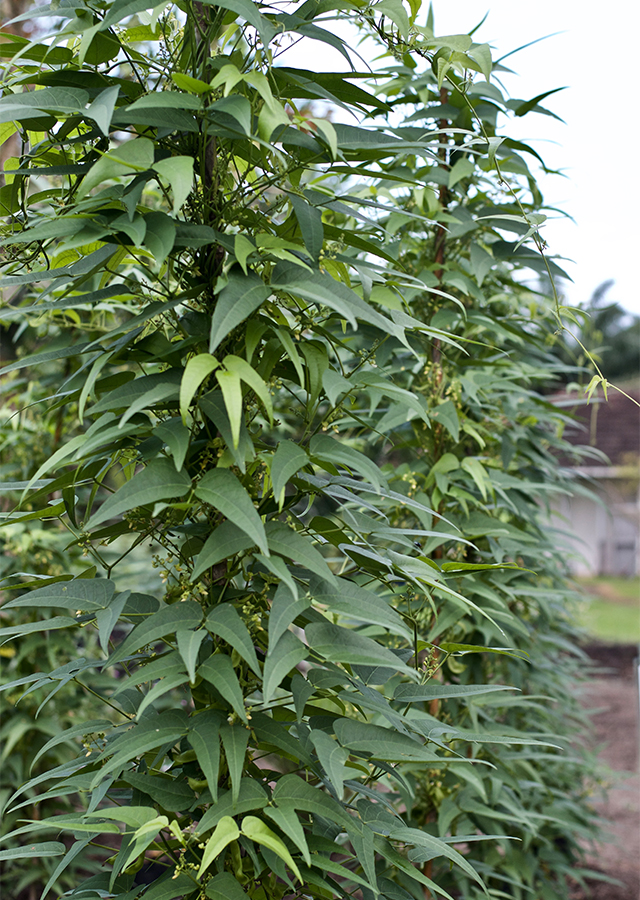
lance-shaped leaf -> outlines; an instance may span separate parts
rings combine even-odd
[[[206,570],[226,559],[255,546],[255,542],[249,535],[230,520],[225,520],[210,534],[194,562],[194,568],[192,576],[193,580],[197,579]]]
[[[260,783],[253,778],[244,777],[241,781],[239,797],[234,802],[231,790],[221,792],[215,804],[211,805],[200,821],[198,827],[199,833],[204,833],[216,825],[224,815],[239,815],[250,811],[262,809],[267,806],[269,799],[265,790]]]
[[[302,884],[303,879],[296,864],[283,841],[261,820],[254,816],[246,816],[242,822],[242,833],[251,840],[264,846],[271,850],[285,862],[294,873]]]
[[[360,722],[345,718],[335,720],[334,729],[337,737],[341,745],[355,752],[390,762],[420,762],[433,763],[437,761],[443,762],[442,757],[438,757],[431,749],[417,741],[394,730],[369,723]]]
[[[222,362],[227,372],[231,373],[244,382],[252,389],[261,401],[267,413],[270,422],[273,424],[273,410],[271,398],[268,388],[264,381],[246,360],[233,355],[227,355]],[[224,393],[224,382],[221,382],[221,387]]]
[[[248,664],[257,675],[261,677],[261,672],[251,637],[248,630],[235,609],[230,603],[223,603],[213,609],[205,621],[205,627],[231,645]]]
[[[124,776],[123,780],[134,788],[149,796],[164,809],[171,811],[180,811],[188,809],[195,799],[194,793],[185,780],[179,780],[165,774],[161,775],[157,774],[151,775],[132,772]]]
[[[232,799],[234,803],[238,800],[241,784],[242,774],[249,737],[249,729],[239,725],[223,725],[220,729],[220,734],[230,776],[232,788]]]
[[[271,460],[270,471],[274,496],[281,509],[284,502],[285,487],[290,478],[310,462],[307,454],[303,448],[289,440],[285,440],[280,442]]]
[[[270,290],[258,276],[253,273],[246,275],[231,273],[227,284],[220,293],[217,299],[211,323],[211,328],[209,352],[213,354],[219,345],[229,333],[258,309],[269,296]]]
[[[5,850],[0,850],[0,860],[10,860],[28,858],[48,858],[63,855],[66,851],[66,846],[59,842],[48,841],[39,843],[29,843],[19,847],[10,848]]]
[[[92,166],[83,180],[78,192],[78,200],[86,196],[91,190],[109,180],[122,176],[131,176],[149,169],[153,165],[154,149],[152,141],[147,138],[140,137],[112,147]]]
[[[198,655],[200,647],[207,634],[206,629],[199,629],[194,631],[187,628],[181,628],[175,632],[179,652],[185,664],[190,681],[193,683],[195,679],[195,672]]]
[[[278,806],[287,805],[331,820],[343,826],[350,825],[350,817],[336,800],[328,794],[311,785],[295,774],[287,774],[279,780],[274,790],[273,799]]]
[[[101,753],[101,759],[110,758],[95,774],[89,787],[93,789],[110,772],[120,770],[143,754],[151,750],[158,750],[164,746],[172,746],[187,732],[187,717],[183,710],[168,710],[155,716],[150,716],[120,736]]]
[[[224,816],[219,822],[206,844],[198,874],[199,879],[215,859],[229,843],[237,839],[240,835],[240,831],[234,819],[229,816]]]
[[[246,533],[265,555],[269,555],[267,540],[263,523],[248,493],[236,476],[227,469],[216,468],[206,473],[197,486],[195,492],[196,496],[218,510],[229,520]]]
[[[263,688],[264,702],[268,703],[285,676],[307,656],[307,647],[289,631],[285,631],[274,646],[270,647],[265,662]]]
[[[194,177],[194,159],[189,156],[175,156],[154,163],[152,167],[170,186],[173,193],[173,215],[177,215],[192,189]]]
[[[187,738],[196,754],[197,759],[207,782],[208,787],[214,801],[218,798],[218,782],[220,755],[219,731],[223,720],[222,714],[209,710],[195,716],[190,723]]]
[[[144,646],[176,632],[197,627],[202,622],[202,610],[199,604],[194,601],[188,600],[165,607],[145,618],[140,624],[136,625],[129,635],[110,657],[108,664],[112,665]]]
[[[115,594],[116,588],[115,583],[107,579],[99,578],[92,579],[84,578],[78,578],[71,580],[57,583],[32,591],[25,595],[2,604],[4,609],[19,607],[79,609],[85,611],[97,610],[108,607]]]
[[[190,403],[200,386],[207,377],[219,364],[217,360],[211,354],[203,353],[191,358],[188,362],[185,368],[180,387],[180,413],[184,424],[185,423]]]
[[[397,828],[389,834],[389,839],[422,848],[429,851],[430,856],[443,856],[462,868],[473,880],[482,885],[482,880],[476,871],[461,853],[440,839],[433,836],[424,830],[415,828]]]
[[[202,678],[208,683],[228,702],[243,721],[247,723],[247,714],[245,709],[243,693],[232,663],[230,657],[220,652],[206,659],[198,668],[198,676]]]
[[[467,698],[471,699],[477,696],[495,692],[516,691],[520,689],[505,685],[484,685],[444,684],[437,682],[423,685],[409,684],[398,684],[394,691],[394,699],[405,703],[428,702],[434,699]]]
[[[136,474],[113,495],[106,500],[87,523],[87,530],[93,530],[98,525],[110,519],[115,518],[137,507],[170,499],[183,497],[191,488],[191,479],[184,470],[177,472],[173,463],[165,458],[153,460],[140,472]]]
[[[295,619],[299,615],[311,604],[309,596],[298,598],[293,595],[286,583],[282,582],[277,589],[272,602],[269,618],[268,630],[270,647],[275,646],[284,632]]]
[[[334,788],[339,799],[342,799],[346,774],[345,764],[349,757],[349,751],[341,746],[326,732],[314,729],[310,736],[316,750],[320,763],[327,774]]]
[[[366,456],[343,442],[335,440],[328,435],[319,434],[313,437],[309,446],[310,453],[321,460],[336,464],[341,464],[362,474],[365,479],[378,489],[383,486],[387,487],[387,482],[379,467]]]
[[[283,523],[275,521],[267,522],[266,530],[269,546],[271,551],[294,561],[318,575],[324,580],[333,583],[334,577],[327,563],[309,538],[293,530]]]
[[[412,670],[405,666],[399,658],[382,644],[352,630],[335,625],[328,622],[313,622],[306,626],[305,632],[310,649],[327,660],[355,665],[384,666],[406,674],[413,674]]]

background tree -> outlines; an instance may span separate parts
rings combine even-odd
[[[580,326],[577,330],[577,336],[582,344],[589,348],[596,358],[605,378],[619,381],[637,378],[640,374],[640,317],[631,315],[617,302],[607,302],[607,296],[616,281],[611,279],[602,283],[594,292],[588,303],[581,307]],[[588,366],[588,360],[579,346],[572,338],[570,334],[564,333],[560,340],[559,349],[563,361],[580,366]]]

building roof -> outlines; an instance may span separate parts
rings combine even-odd
[[[609,389],[607,401],[601,394],[588,404],[576,394],[563,394],[553,397],[552,402],[574,416],[576,423],[566,428],[564,436],[572,445],[589,445],[604,453],[609,462],[598,458],[589,460],[589,466],[624,466],[636,463],[640,454],[640,405],[640,388],[629,388],[626,392],[629,398],[616,390]],[[567,464],[568,460],[562,459],[563,464]]]

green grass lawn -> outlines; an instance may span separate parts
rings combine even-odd
[[[592,639],[615,643],[640,643],[640,577],[630,578],[599,577],[579,580],[581,588],[588,597],[588,602],[585,606],[581,624]]]

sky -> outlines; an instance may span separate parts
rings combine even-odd
[[[533,145],[550,168],[559,170],[563,175],[538,175],[546,202],[567,215],[552,214],[542,232],[551,253],[567,260],[563,265],[573,281],[562,286],[569,305],[585,304],[602,281],[615,279],[606,300],[619,302],[627,311],[640,315],[640,278],[637,273],[640,254],[640,219],[635,207],[640,197],[640,176],[633,164],[640,135],[640,93],[637,89],[637,38],[640,33],[640,4],[625,0],[609,0],[605,3],[577,0],[433,0],[436,34],[464,33],[475,27],[488,12],[487,18],[474,35],[475,41],[491,43],[496,59],[536,39],[546,38],[503,61],[515,74],[498,77],[510,96],[526,100],[555,88],[567,88],[548,98],[543,104],[565,121],[533,113],[509,123],[508,135]],[[322,44],[320,52],[312,55],[318,68],[344,70],[342,59],[332,60],[329,48]]]

